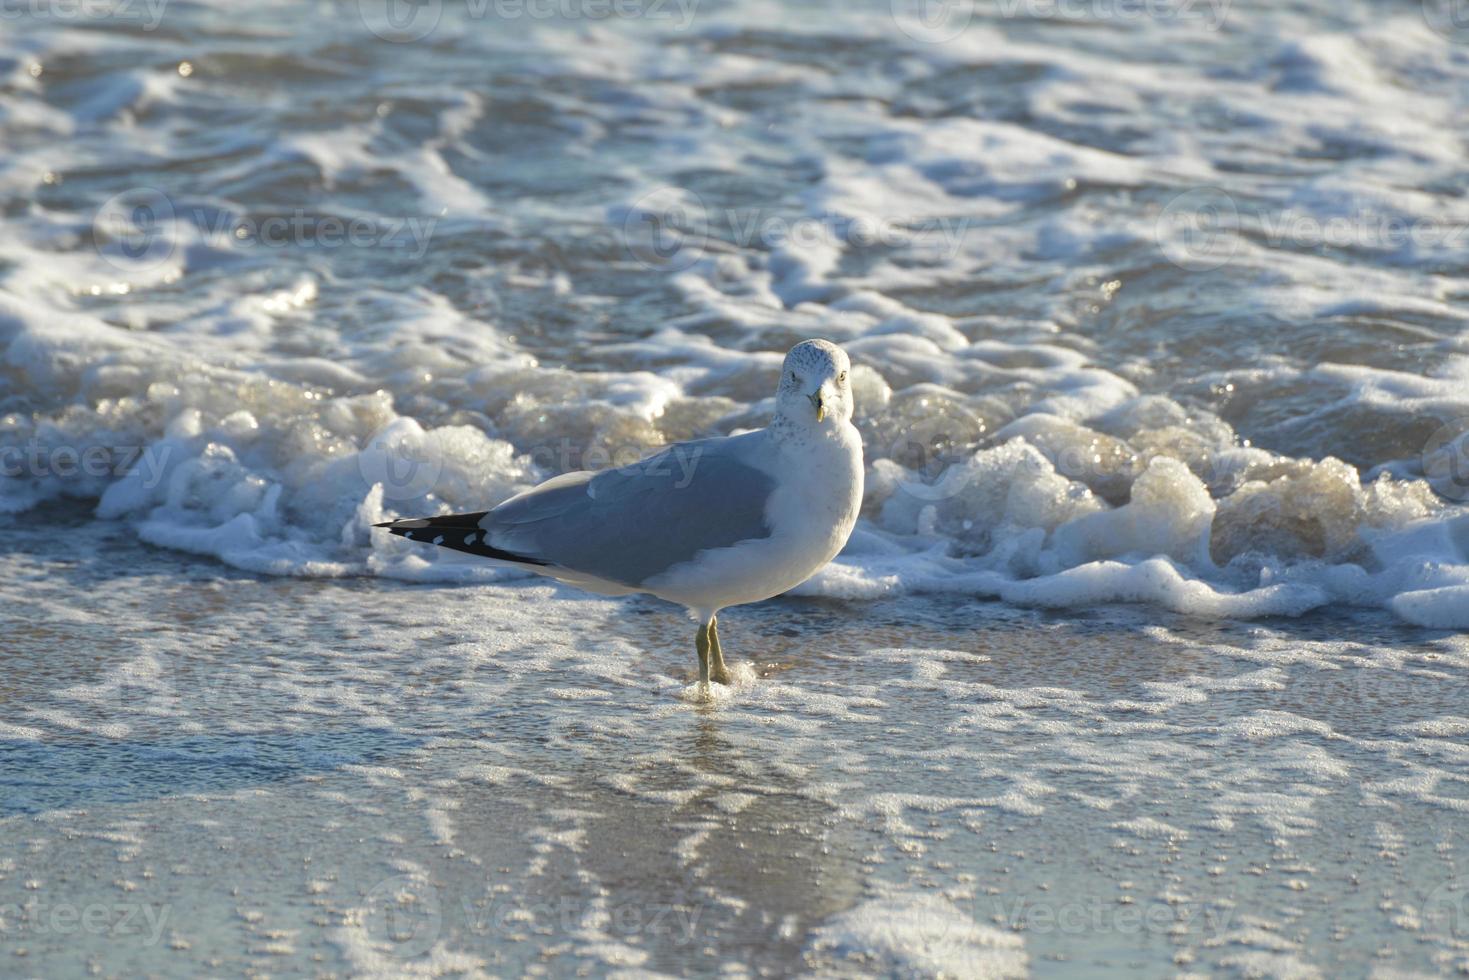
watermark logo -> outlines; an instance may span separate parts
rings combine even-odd
[[[1168,260],[1187,271],[1207,271],[1218,268],[1233,258],[1239,246],[1240,213],[1234,201],[1227,192],[1215,187],[1204,187],[1190,190],[1176,196],[1164,207],[1155,224],[1155,237]]]
[[[443,911],[437,889],[429,882],[407,875],[400,875],[380,882],[369,891],[361,911],[361,924],[371,938],[379,945],[387,948],[392,956],[402,959],[411,959],[428,952],[438,939],[443,927]]]
[[[1425,22],[1431,30],[1454,43],[1469,43],[1469,0],[1422,0],[1422,12]]]
[[[113,265],[125,269],[154,268],[168,261],[176,250],[175,229],[176,214],[172,201],[157,188],[140,187],[127,190],[108,199],[98,208],[93,221],[93,240],[99,254]]]
[[[1441,496],[1457,502],[1469,501],[1469,417],[1459,417],[1439,427],[1426,442],[1421,455],[1422,472],[1432,488]]]
[[[925,965],[948,976],[1005,978],[1029,976],[1023,938],[1017,935],[995,935],[979,922],[970,909],[950,905],[946,901],[926,908],[919,904],[921,947],[928,954],[929,962]]]
[[[703,257],[709,234],[708,212],[699,194],[672,187],[662,187],[642,196],[626,211],[621,228],[624,247],[639,263],[651,269],[673,272],[681,271],[691,267]]]
[[[358,11],[361,22],[373,34],[383,40],[394,43],[410,43],[423,39],[437,27],[442,14],[442,0],[358,0]]]
[[[891,16],[901,32],[920,43],[939,44],[954,40],[967,29],[974,14],[975,0],[891,0]]]
[[[984,432],[984,421],[961,406],[949,406],[947,414],[907,425],[888,448],[887,457],[904,466],[904,475],[898,481],[898,491],[918,500],[934,502],[951,498],[962,492],[976,477],[976,470],[968,464],[974,454],[973,433]]]
[[[1422,918],[1437,930],[1441,930],[1451,935],[1460,942],[1469,942],[1469,878],[1457,878],[1444,882],[1428,894],[1422,909]]]
[[[384,501],[405,500],[422,498],[434,490],[443,471],[444,457],[440,440],[436,432],[423,430],[415,424],[403,424],[403,420],[396,420],[376,432],[358,454],[359,471],[367,485],[381,484]]]

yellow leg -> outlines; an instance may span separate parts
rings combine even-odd
[[[719,683],[729,685],[732,681],[732,676],[726,667],[723,658],[717,631],[717,617],[712,617],[708,627],[708,636],[712,663],[710,674],[713,680]]]
[[[701,684],[708,685],[710,678],[710,645],[709,636],[710,628],[709,624],[701,624],[696,635],[696,648],[699,659],[699,679]]]

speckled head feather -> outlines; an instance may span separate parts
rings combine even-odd
[[[788,353],[785,359],[784,366],[787,373],[794,371],[799,375],[810,375],[814,377],[829,374],[834,376],[851,368],[847,354],[836,344],[824,339],[810,339],[795,345]]]
[[[810,339],[795,345],[786,356],[777,396],[777,415],[791,422],[820,424],[827,419],[850,421],[853,408],[849,379],[850,361],[847,354],[837,345],[824,339]]]

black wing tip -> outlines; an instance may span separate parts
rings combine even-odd
[[[446,515],[437,517],[402,519],[377,523],[372,526],[398,531],[404,530],[436,528],[478,529],[481,521],[488,512],[480,512]]]
[[[482,530],[479,523],[487,511],[470,514],[447,515],[442,517],[409,519],[378,523],[373,526],[387,529],[392,533],[420,543],[431,544],[487,558],[526,565],[547,566],[549,562],[514,554],[494,547],[488,543],[488,533]]]

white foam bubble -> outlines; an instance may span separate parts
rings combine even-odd
[[[1021,937],[975,922],[942,896],[894,891],[868,900],[840,915],[816,932],[814,951],[824,958],[821,975],[945,975],[981,978],[1021,977],[1028,974],[1028,960]]]

